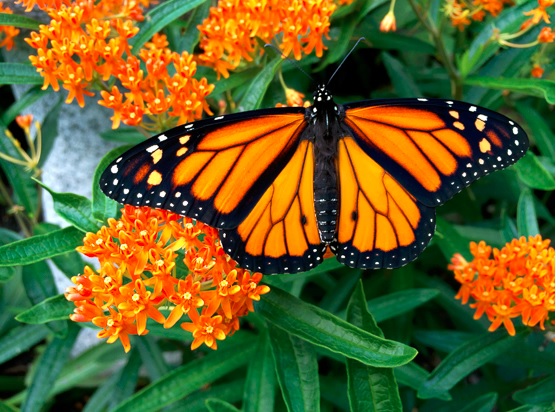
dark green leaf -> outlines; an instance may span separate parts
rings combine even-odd
[[[254,354],[254,345],[246,339],[236,339],[240,337],[235,335],[226,346],[220,342],[218,350],[202,358],[195,360],[175,369],[160,379],[148,385],[119,405],[114,411],[121,412],[147,412],[159,409],[194,392],[204,386],[214,381],[245,364]]]
[[[554,402],[555,392],[555,381],[554,374],[536,383],[514,393],[512,397],[514,400],[522,404],[535,405],[540,405]]]
[[[205,403],[206,406],[209,412],[240,412],[240,410],[233,405],[225,401],[218,399],[213,399],[215,398],[211,399],[207,399]]]
[[[118,216],[119,211],[123,206],[117,202],[107,197],[102,191],[99,184],[100,176],[112,161],[127,150],[129,147],[125,146],[114,149],[104,156],[98,165],[93,176],[92,199],[92,215],[97,219],[104,222],[109,218],[114,218]]]
[[[149,335],[150,336],[142,336],[139,338],[134,340],[133,344],[138,350],[142,360],[142,364],[146,369],[151,382],[157,380],[170,371],[170,367],[166,362],[163,356],[163,352],[158,344],[159,340],[154,337]]]
[[[379,297],[368,301],[368,308],[377,322],[381,322],[412,310],[421,305],[436,297],[440,293],[434,289],[408,289]]]
[[[518,202],[517,221],[518,230],[519,234],[527,237],[530,236],[535,236],[540,233],[535,210],[534,198],[532,192],[528,189],[524,189],[522,192]]]
[[[274,78],[276,72],[282,63],[282,57],[278,57],[271,61],[258,73],[250,84],[245,93],[238,106],[238,111],[245,111],[257,109],[259,108],[261,103],[270,83]]]
[[[460,235],[453,225],[440,217],[437,217],[436,230],[435,237],[434,235],[435,244],[439,246],[446,259],[446,265],[448,264],[455,253],[460,253],[464,256],[469,256],[469,241]]]
[[[40,99],[47,96],[52,93],[53,93],[51,89],[43,90],[38,86],[34,86],[29,89],[20,97],[6,110],[0,114],[0,122],[5,127],[12,121],[20,114],[25,112],[29,106]]]
[[[56,320],[68,320],[70,315],[75,307],[74,303],[67,300],[64,295],[59,295],[48,298],[16,316],[16,319],[21,322],[29,324],[42,324]]]
[[[42,144],[41,157],[39,163],[39,167],[43,167],[46,160],[54,145],[54,141],[58,135],[58,122],[61,108],[63,103],[63,99],[59,98],[57,102],[51,108],[45,118],[41,126],[42,140]]]
[[[469,76],[464,81],[465,84],[500,90],[507,90],[544,98],[548,104],[555,104],[555,82],[551,80],[530,78],[500,78],[480,76]]]
[[[358,33],[362,35],[371,46],[373,49],[388,50],[396,50],[405,51],[410,50],[415,53],[434,54],[436,53],[434,46],[416,37],[405,34],[404,33],[392,32],[385,33],[378,30],[376,24],[371,21],[361,24],[361,29],[358,28]],[[413,95],[412,97],[419,96],[417,95]]]
[[[85,232],[97,232],[101,226],[101,222],[94,218],[92,211],[92,205],[91,201],[83,196],[72,193],[59,193],[52,190],[45,185],[41,183],[41,186],[45,188],[52,196],[54,203],[54,209],[59,216],[75,227]]]
[[[384,51],[381,55],[385,66],[396,93],[400,97],[412,97],[421,96],[422,94],[414,80],[406,69],[399,60],[396,59]]]
[[[144,140],[145,140],[145,136],[141,133],[135,128],[124,126],[114,130],[112,129],[100,133],[100,136],[104,139],[111,141],[118,142],[126,144],[137,144]]]
[[[515,107],[518,111],[525,119],[532,129],[534,133],[531,137],[535,142],[543,156],[549,157],[553,162],[555,157],[555,151],[554,132],[550,128],[544,117],[530,104],[522,103],[518,102]]]
[[[39,30],[39,22],[29,17],[17,14],[0,13],[0,26],[10,26],[27,29],[35,30]]]
[[[242,410],[245,412],[272,412],[274,403],[275,392],[276,374],[268,336],[266,333],[261,333],[256,351],[257,355],[252,358],[249,364],[247,374],[245,385],[243,391],[243,406]]]
[[[54,338],[47,346],[35,368],[32,378],[27,391],[27,395],[20,411],[29,412],[34,412],[40,410],[51,393],[53,384],[57,379],[63,367],[70,358],[69,354],[73,346],[80,328],[75,325],[70,325],[68,334],[62,338]]]
[[[457,349],[449,354],[431,373],[428,379],[418,391],[418,396],[424,399],[436,397],[443,395],[471,372],[487,363],[492,359],[516,345],[525,338],[527,332],[520,332],[513,336],[509,336],[505,329],[492,333],[488,332],[484,335],[480,335],[462,345]]]
[[[164,408],[164,412],[182,412],[186,410],[189,412],[206,412],[205,402],[209,399],[217,398],[228,402],[235,403],[240,402],[244,384],[243,380],[234,380],[234,381],[217,385],[213,385],[196,392],[185,398]]]
[[[379,338],[348,323],[315,306],[308,304],[277,288],[273,288],[270,294],[262,296],[256,307],[256,311],[262,315],[270,322],[290,333],[308,341],[316,345],[325,347],[330,350],[372,366],[387,367],[399,366],[410,361],[417,354],[414,349],[400,343]]]
[[[65,253],[75,250],[77,246],[81,245],[84,236],[83,232],[73,227],[68,227],[48,234],[35,236],[8,244],[0,247],[0,266],[26,265],[37,262]]]
[[[366,365],[346,357],[346,362],[348,378],[348,391],[351,411],[386,411],[391,412],[403,410],[393,369],[389,368],[379,368]],[[367,309],[367,304],[361,281],[354,291],[347,308],[347,320],[354,325],[375,335],[384,338],[383,334],[372,315]]]
[[[210,1],[205,1],[193,10],[190,14],[186,22],[184,22],[184,27],[190,30],[184,30],[180,37],[177,50],[182,51],[187,51],[192,55],[200,39],[200,32],[196,29],[205,19],[208,16],[210,8],[212,5]]]
[[[279,328],[269,325],[270,341],[275,362],[276,367],[276,371],[284,400],[290,412],[297,411],[315,411],[319,410],[319,381],[317,360],[315,351],[312,345],[298,337],[294,336]]]
[[[179,0],[168,0],[151,9],[147,14],[138,34],[131,39],[130,43],[135,54],[137,54],[144,44],[151,39],[153,35],[161,31],[164,27],[205,2],[207,0],[191,0],[187,1]]]
[[[16,63],[10,63],[0,62],[0,85],[17,84],[33,85],[36,84],[43,84],[43,77],[37,72],[35,67],[30,64]]]
[[[26,351],[47,337],[50,332],[49,329],[42,325],[24,325],[12,329],[0,337],[0,364],[3,364],[9,360]]]
[[[554,181],[554,176],[542,164],[537,157],[530,151],[528,151],[523,158],[514,165],[514,167],[517,171],[520,179],[531,188],[549,191],[550,190],[554,190],[555,186]]]

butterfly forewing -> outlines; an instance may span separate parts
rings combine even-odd
[[[490,110],[461,102],[432,99],[400,99],[360,102],[346,105],[345,123],[349,127],[362,149],[420,201],[429,206],[440,205],[477,179],[489,173],[506,167],[521,158],[528,148],[528,139],[523,129],[506,117]]]
[[[165,209],[196,218],[216,228],[237,227],[244,219],[291,158],[297,147],[300,135],[304,128],[304,108],[283,108],[257,111],[218,117],[177,127],[154,137],[134,147],[113,162],[101,176],[100,185],[106,194],[121,203]]]

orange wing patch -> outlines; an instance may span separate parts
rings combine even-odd
[[[347,137],[339,140],[338,159],[340,206],[337,237],[338,244],[336,253],[339,261],[353,267],[397,267],[409,262],[425,247],[434,232],[434,209],[424,206],[409,193],[377,163],[364,152],[353,138]]]
[[[304,139],[300,144],[290,161],[267,190],[249,214],[236,230],[225,230],[222,240],[225,249],[228,253],[243,257],[243,261],[239,261],[240,266],[256,270],[275,271],[281,273],[310,269],[322,261],[322,255],[313,199],[314,157],[312,143]],[[233,252],[239,248],[243,253]]]

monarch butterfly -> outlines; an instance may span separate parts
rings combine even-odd
[[[328,245],[340,262],[350,267],[367,268],[397,268],[413,260],[426,248],[435,231],[435,207],[442,204],[480,177],[508,166],[523,156],[529,145],[527,135],[521,127],[503,115],[474,105],[456,101],[423,98],[371,100],[339,105],[325,87],[320,85],[314,94],[314,104],[308,108],[294,107],[271,108],[215,117],[179,126],[140,143],[112,162],[101,176],[100,185],[105,194],[121,203],[165,209],[194,218],[219,229],[223,247],[242,267],[268,274],[305,272],[321,263]]]

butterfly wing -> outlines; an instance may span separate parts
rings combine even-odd
[[[344,122],[363,150],[392,176],[419,201],[428,206],[440,205],[482,176],[510,165],[524,155],[529,145],[527,136],[523,129],[505,116],[481,107],[461,102],[432,99],[398,99],[355,103],[346,105]]]
[[[364,151],[351,136],[339,139],[337,165],[339,176],[339,209],[337,231],[337,241],[331,246],[340,262],[350,267],[369,268],[393,268],[403,266],[417,257],[425,248],[434,234],[435,226],[435,209],[423,204],[408,192],[393,176],[388,173]]]
[[[197,219],[215,228],[234,228],[241,223],[293,156],[299,143],[300,137],[306,126],[303,108],[273,108],[217,117],[180,126],[153,137],[134,147],[110,164],[101,177],[100,184],[105,194],[121,203],[165,209]]]
[[[321,244],[317,224],[314,203],[314,159],[313,144],[308,140],[303,139],[300,143],[292,158],[268,188],[242,223],[236,229],[221,230],[222,245],[227,253],[235,257],[241,267],[268,273],[294,273],[311,269],[321,263],[325,248]]]
[[[339,139],[337,169],[339,180],[340,207],[337,230],[337,241],[332,245],[339,261],[349,266],[366,268],[399,267],[416,258],[430,242],[435,230],[435,207],[443,203],[477,179],[491,172],[508,166],[523,156],[529,145],[526,133],[516,124],[504,116],[487,109],[461,102],[432,99],[368,100],[345,105],[343,121],[345,137]]]

